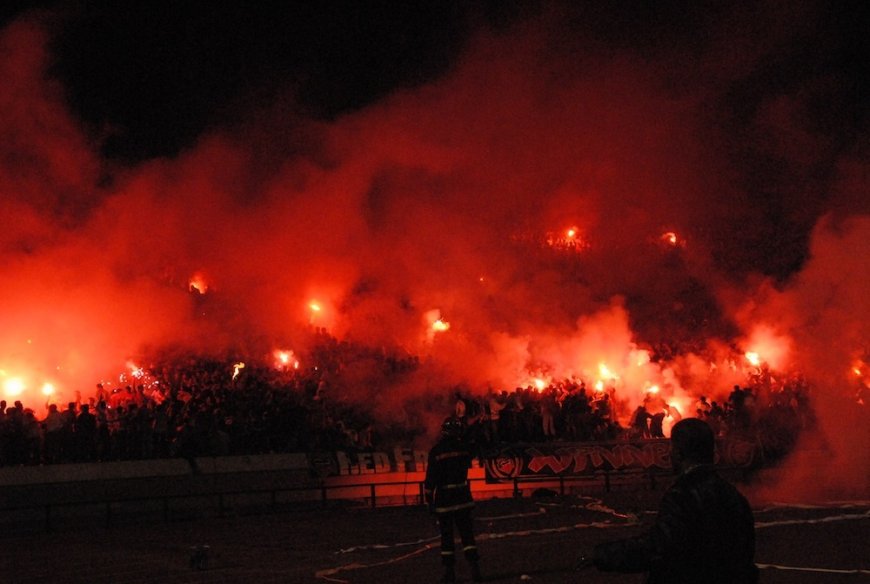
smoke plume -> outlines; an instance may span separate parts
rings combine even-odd
[[[210,128],[178,156],[123,164],[104,158],[94,132],[76,118],[58,81],[50,77],[50,36],[40,16],[23,16],[0,33],[0,70],[6,87],[0,95],[0,278],[0,369],[5,379],[21,379],[26,400],[38,403],[41,383],[52,382],[66,401],[156,348],[174,346],[198,353],[264,356],[279,346],[301,352],[307,327],[324,327],[340,339],[421,356],[422,368],[389,396],[358,387],[348,399],[381,405],[393,414],[421,394],[456,386],[509,388],[574,376],[616,384],[627,413],[653,384],[686,412],[701,393],[722,399],[741,374],[724,366],[754,351],[778,370],[803,372],[816,387],[820,434],[834,454],[827,472],[831,489],[867,489],[866,439],[851,433],[866,412],[855,403],[855,362],[867,358],[868,232],[866,165],[855,148],[807,120],[834,78],[806,73],[764,92],[752,82],[784,57],[779,51],[809,34],[800,14],[782,15],[764,5],[750,15],[723,14],[706,40],[686,37],[664,45],[648,30],[640,44],[612,42],[569,8],[555,9],[498,30],[479,28],[447,71],[419,86],[396,89],[381,99],[330,120],[310,119],[293,109],[293,93],[234,112],[233,123]],[[664,358],[654,357],[669,342],[692,348]]]

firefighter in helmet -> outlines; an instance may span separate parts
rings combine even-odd
[[[437,516],[441,535],[441,557],[444,570],[443,582],[455,582],[455,555],[454,526],[459,533],[463,548],[463,554],[470,565],[472,578],[476,582],[482,581],[478,560],[478,553],[473,532],[472,511],[474,504],[467,477],[472,457],[470,449],[464,438],[464,431],[461,421],[453,416],[443,422],[441,429],[441,437],[429,453],[424,487],[426,499],[431,511]]]

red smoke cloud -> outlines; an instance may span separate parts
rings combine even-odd
[[[815,405],[820,423],[820,434],[807,437],[800,452],[775,476],[785,479],[767,495],[783,499],[840,494],[863,497],[870,486],[870,452],[867,448],[870,431],[867,404],[856,408],[855,397],[857,390],[868,383],[865,370],[857,371],[855,363],[867,359],[867,340],[870,336],[870,326],[863,315],[870,313],[870,281],[866,276],[870,271],[870,216],[864,215],[840,220],[824,217],[813,232],[809,261],[800,274],[782,291],[764,285],[743,316],[747,322],[764,320],[775,323],[794,342],[787,368],[801,370],[817,390]]]
[[[844,376],[856,354],[867,350],[867,277],[868,216],[822,221],[813,232],[810,262],[784,287],[724,270],[715,253],[741,249],[744,241],[724,241],[733,225],[753,221],[752,192],[732,180],[736,171],[717,148],[723,131],[708,114],[727,75],[738,75],[739,65],[714,72],[687,63],[690,81],[674,88],[673,54],[651,63],[628,52],[603,52],[593,44],[565,39],[553,21],[546,19],[502,35],[481,34],[446,76],[416,89],[406,89],[331,123],[270,118],[280,107],[263,106],[240,125],[212,130],[181,156],[119,168],[103,160],[64,104],[62,88],[47,78],[46,35],[34,19],[19,20],[0,35],[0,70],[10,89],[0,96],[0,126],[6,139],[0,148],[2,302],[0,306],[0,367],[7,378],[24,378],[29,401],[43,380],[55,383],[63,399],[122,369],[126,360],[156,347],[178,345],[202,352],[269,355],[276,346],[298,348],[307,325],[324,326],[337,336],[376,346],[400,347],[425,359],[421,372],[402,390],[383,396],[363,384],[350,398],[396,411],[412,395],[458,384],[505,387],[574,375],[616,383],[628,410],[642,399],[645,385],[656,384],[686,410],[700,392],[720,398],[743,375],[711,366],[752,350],[759,324],[787,345],[781,366],[805,372],[820,390],[822,425],[840,460],[849,460],[854,473],[833,477],[833,487],[860,488],[870,464],[851,447],[859,437],[832,430],[828,413],[858,415]],[[702,341],[697,351],[668,362],[649,362],[650,344],[672,339]],[[547,244],[573,227],[589,245],[578,251]],[[761,110],[780,129],[795,124],[788,103]],[[812,145],[789,141],[783,157],[803,164]],[[433,310],[450,328],[433,334],[426,316]],[[840,200],[865,187],[840,184]],[[679,245],[667,245],[662,233],[678,233]],[[195,274],[208,284],[190,291]]]

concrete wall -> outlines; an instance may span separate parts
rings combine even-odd
[[[97,481],[105,481],[160,477],[184,477],[194,473],[192,466],[185,459],[160,459],[156,460],[109,462],[82,464],[63,464],[36,466],[8,467],[0,467],[0,488],[8,486]],[[307,456],[303,453],[287,454],[201,458],[196,459],[197,472],[205,475],[255,472],[308,471]]]

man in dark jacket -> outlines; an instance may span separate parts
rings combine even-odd
[[[601,544],[595,548],[592,561],[601,571],[632,572],[649,572],[648,584],[704,583],[709,584],[750,584],[758,581],[758,572],[754,562],[755,537],[753,516],[747,501],[735,488],[720,477],[714,469],[714,436],[709,426],[701,419],[689,418],[676,423],[671,432],[671,455],[674,468],[679,474],[675,482],[664,494],[655,524],[649,532],[636,538]]]
[[[467,474],[472,458],[471,450],[463,439],[463,425],[458,418],[447,418],[442,425],[441,438],[429,453],[424,486],[427,503],[438,519],[441,535],[441,559],[445,569],[443,582],[455,582],[455,557],[454,524],[458,530],[463,546],[463,552],[471,567],[472,578],[476,582],[482,581],[478,560],[478,552],[473,534],[472,511],[474,504],[467,478]]]

